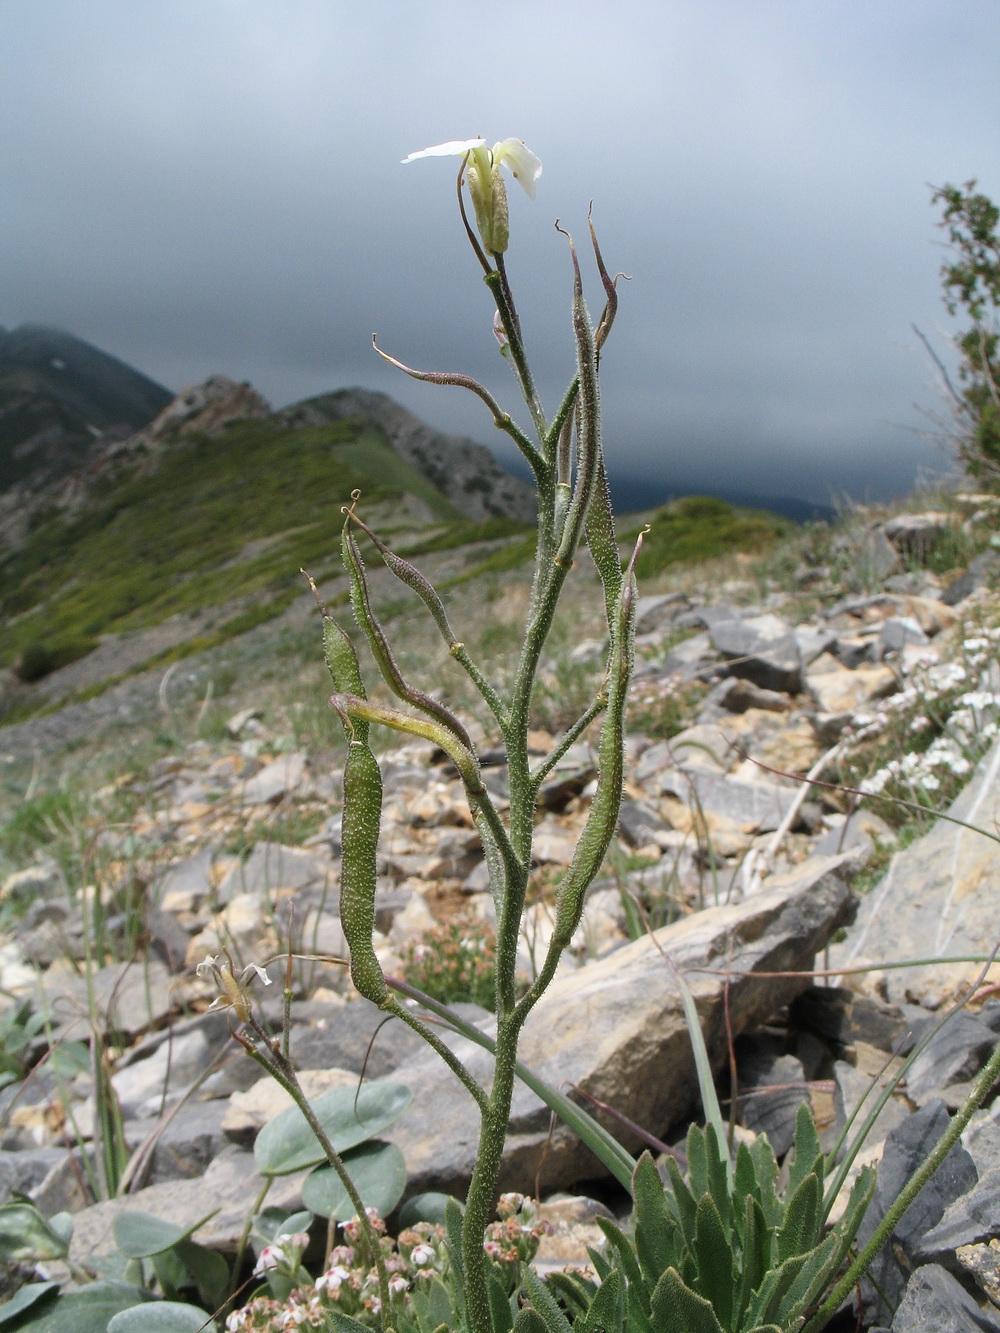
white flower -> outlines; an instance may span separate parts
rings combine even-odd
[[[415,1245],[411,1253],[411,1261],[415,1266],[420,1267],[431,1263],[435,1257],[435,1251],[428,1245],[422,1243]]]
[[[424,158],[455,155],[467,158],[466,176],[480,234],[487,251],[498,255],[505,252],[509,239],[508,212],[506,191],[499,169],[503,164],[531,198],[535,198],[535,185],[542,171],[542,165],[538,157],[520,139],[510,138],[497,142],[490,150],[483,138],[450,141],[412,153],[402,160],[404,164]]]

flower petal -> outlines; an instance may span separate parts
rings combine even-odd
[[[450,141],[412,153],[402,160],[403,164],[423,158],[451,155],[463,155],[476,148],[484,146],[486,142],[482,137],[461,141]]]
[[[257,965],[251,965],[260,980],[266,985],[273,984],[265,969]]]
[[[521,140],[514,138],[509,138],[493,146],[493,163],[504,162],[514,177],[531,198],[535,199],[535,185],[542,172],[541,160]]]

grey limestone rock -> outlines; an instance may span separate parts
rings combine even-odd
[[[976,1185],[976,1166],[962,1145],[957,1143],[896,1224],[893,1234],[870,1265],[871,1280],[862,1283],[865,1306],[873,1320],[885,1323],[887,1314],[899,1302],[923,1237],[939,1223],[947,1207]],[[858,1245],[865,1246],[915,1171],[924,1161],[947,1128],[950,1118],[942,1101],[928,1103],[888,1135],[878,1171],[875,1195],[858,1232]]]
[[[938,1265],[926,1265],[916,1270],[910,1277],[891,1324],[891,1333],[997,1333],[1000,1328],[1000,1315],[994,1310],[987,1310],[980,1306],[955,1277]]]

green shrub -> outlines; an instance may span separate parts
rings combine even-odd
[[[661,508],[654,515],[636,564],[636,573],[639,578],[651,578],[673,564],[700,561],[737,551],[756,553],[767,549],[780,537],[788,534],[794,527],[789,521],[763,511],[737,509],[720,499],[704,496],[688,496]],[[625,532],[622,541],[633,539],[636,534]]]
[[[486,921],[463,915],[437,925],[419,942],[407,942],[402,951],[404,976],[408,982],[442,1003],[472,1002],[492,1009],[494,998],[496,940],[494,930]]]

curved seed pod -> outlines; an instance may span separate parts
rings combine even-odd
[[[483,820],[497,848],[505,869],[505,883],[509,883],[521,875],[523,869],[513,850],[508,833],[483,782],[478,762],[473,751],[465,748],[447,728],[430,720],[416,717],[353,695],[333,695],[330,702],[340,715],[356,725],[359,720],[382,725],[432,742],[444,750],[458,770],[464,786],[471,811],[477,823]]]
[[[626,703],[633,661],[635,584],[633,568],[643,538],[639,536],[628,567],[616,612],[607,677],[607,708],[598,748],[599,775],[588,818],[572,859],[558,890],[555,928],[550,948],[558,951],[568,946],[581,918],[586,890],[598,872],[617,825],[624,779],[624,743]]]
[[[367,637],[370,648],[385,681],[398,697],[438,720],[444,727],[448,728],[466,749],[473,750],[473,744],[464,726],[450,711],[430,696],[408,685],[398,668],[381,626],[375,616],[370,604],[360,551],[350,529],[349,512],[342,532],[342,551],[351,586],[351,601],[358,624]]]
[[[584,299],[579,263],[571,236],[569,241],[574,273],[572,320],[577,352],[579,392],[576,406],[577,418],[577,471],[574,492],[556,556],[556,563],[567,567],[571,565],[589,507],[601,451],[599,384],[597,370],[597,356],[592,327]]]
[[[385,565],[396,578],[416,593],[430,613],[447,645],[451,656],[455,658],[474,682],[493,713],[503,726],[506,720],[506,713],[501,699],[495,688],[486,678],[470,657],[463,643],[457,639],[439,595],[427,578],[410,562],[393,552],[352,510],[347,514],[368,536],[376,547]],[[359,693],[348,686],[345,692]]]
[[[381,820],[382,782],[377,760],[366,742],[354,738],[349,744],[343,777],[342,856],[340,898],[341,923],[350,954],[350,970],[354,984],[360,994],[380,1006],[388,1000],[388,991],[382,969],[372,945],[375,923],[374,902],[376,887],[376,853]]]

